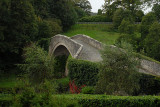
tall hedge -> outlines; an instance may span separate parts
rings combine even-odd
[[[95,16],[89,16],[83,17],[78,21],[81,22],[112,22],[112,19],[106,16],[102,15],[97,15]]]
[[[98,65],[99,64],[87,61],[74,59],[69,59],[68,64],[69,76],[70,80],[74,80],[76,84],[76,85],[81,86],[81,85],[94,86],[96,83],[98,79],[98,76],[97,75],[99,70]]]

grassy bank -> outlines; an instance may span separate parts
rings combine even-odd
[[[116,39],[120,36],[120,34],[114,31],[113,30],[112,25],[100,24],[77,24],[73,26],[72,26],[70,30],[64,33],[63,34],[70,37],[78,34],[82,34],[87,35],[99,41],[100,41],[105,44],[110,45],[114,44]]]

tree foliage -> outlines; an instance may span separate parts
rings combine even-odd
[[[138,74],[137,73],[137,67],[139,64],[139,62],[132,52],[133,52],[132,49],[129,44],[122,44],[122,47],[124,47],[124,49],[128,49],[129,50],[125,50],[115,47],[106,47],[102,54],[103,61],[102,61],[100,69],[98,82],[96,86],[96,92],[99,93],[104,94],[102,93],[110,94],[121,95],[119,94],[126,95],[133,95],[134,93],[135,92],[139,90],[139,80],[140,78]]]
[[[158,22],[154,22],[149,29],[149,33],[146,37],[144,41],[145,41],[145,48],[147,55],[156,59],[160,61],[160,24]]]
[[[79,8],[83,9],[86,14],[86,15],[90,15],[92,7],[91,6],[90,2],[87,0],[79,0],[76,2],[76,6],[81,7]]]
[[[61,29],[66,30],[76,22],[77,16],[74,5],[71,4],[70,1],[62,0],[10,0],[1,0],[0,3],[0,56],[0,61],[1,63],[0,68],[2,69],[9,68],[7,67],[16,63],[21,63],[22,59],[21,54],[22,56],[22,48],[31,42],[37,42],[38,40],[38,44],[48,50],[49,38],[54,35],[63,31]]]
[[[53,77],[54,72],[54,68],[53,66],[54,60],[48,55],[46,51],[44,51],[44,49],[39,47],[34,44],[32,44],[28,47],[24,48],[24,53],[25,51],[24,55],[25,61],[24,59],[24,64],[17,65],[24,71],[24,74],[27,74],[30,80],[30,82],[35,83],[39,83],[44,82],[45,79],[49,79]]]
[[[160,4],[157,3],[156,5],[155,3],[152,9],[152,10],[155,14],[157,18],[158,22],[160,19]]]

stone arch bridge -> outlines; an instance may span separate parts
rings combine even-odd
[[[67,55],[68,57],[69,53],[73,58],[79,59],[86,60],[94,62],[98,62],[102,61],[101,54],[100,55],[100,50],[102,50],[104,46],[105,45],[95,39],[88,37],[90,36],[82,35],[83,34],[76,35],[72,37],[69,37],[62,35],[59,34],[51,38],[51,40],[49,48],[49,54],[52,55],[56,56],[63,55]],[[143,59],[142,61],[141,59],[141,69],[140,67],[139,72],[147,73],[149,74],[156,75],[160,75],[160,64],[158,63]]]
[[[79,59],[86,60],[94,62],[98,62],[102,60],[101,55],[99,51],[99,50],[103,49],[103,44],[96,40],[89,37],[85,35],[77,35],[72,37],[68,37],[63,35],[57,35],[53,37],[52,36],[51,42],[49,48],[49,54],[51,55],[53,54],[55,56],[63,55],[67,55],[68,57],[69,53],[73,58]]]

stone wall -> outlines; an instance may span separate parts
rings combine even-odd
[[[88,44],[89,44],[94,47],[101,50],[104,48],[104,45],[100,42],[88,36],[80,34],[76,35],[70,38],[73,39],[75,38],[85,42]]]
[[[139,70],[139,72],[148,73],[149,74],[156,75],[160,75],[160,64],[157,63],[152,61],[146,60],[142,59],[144,60],[141,60],[141,65],[142,69]]]

